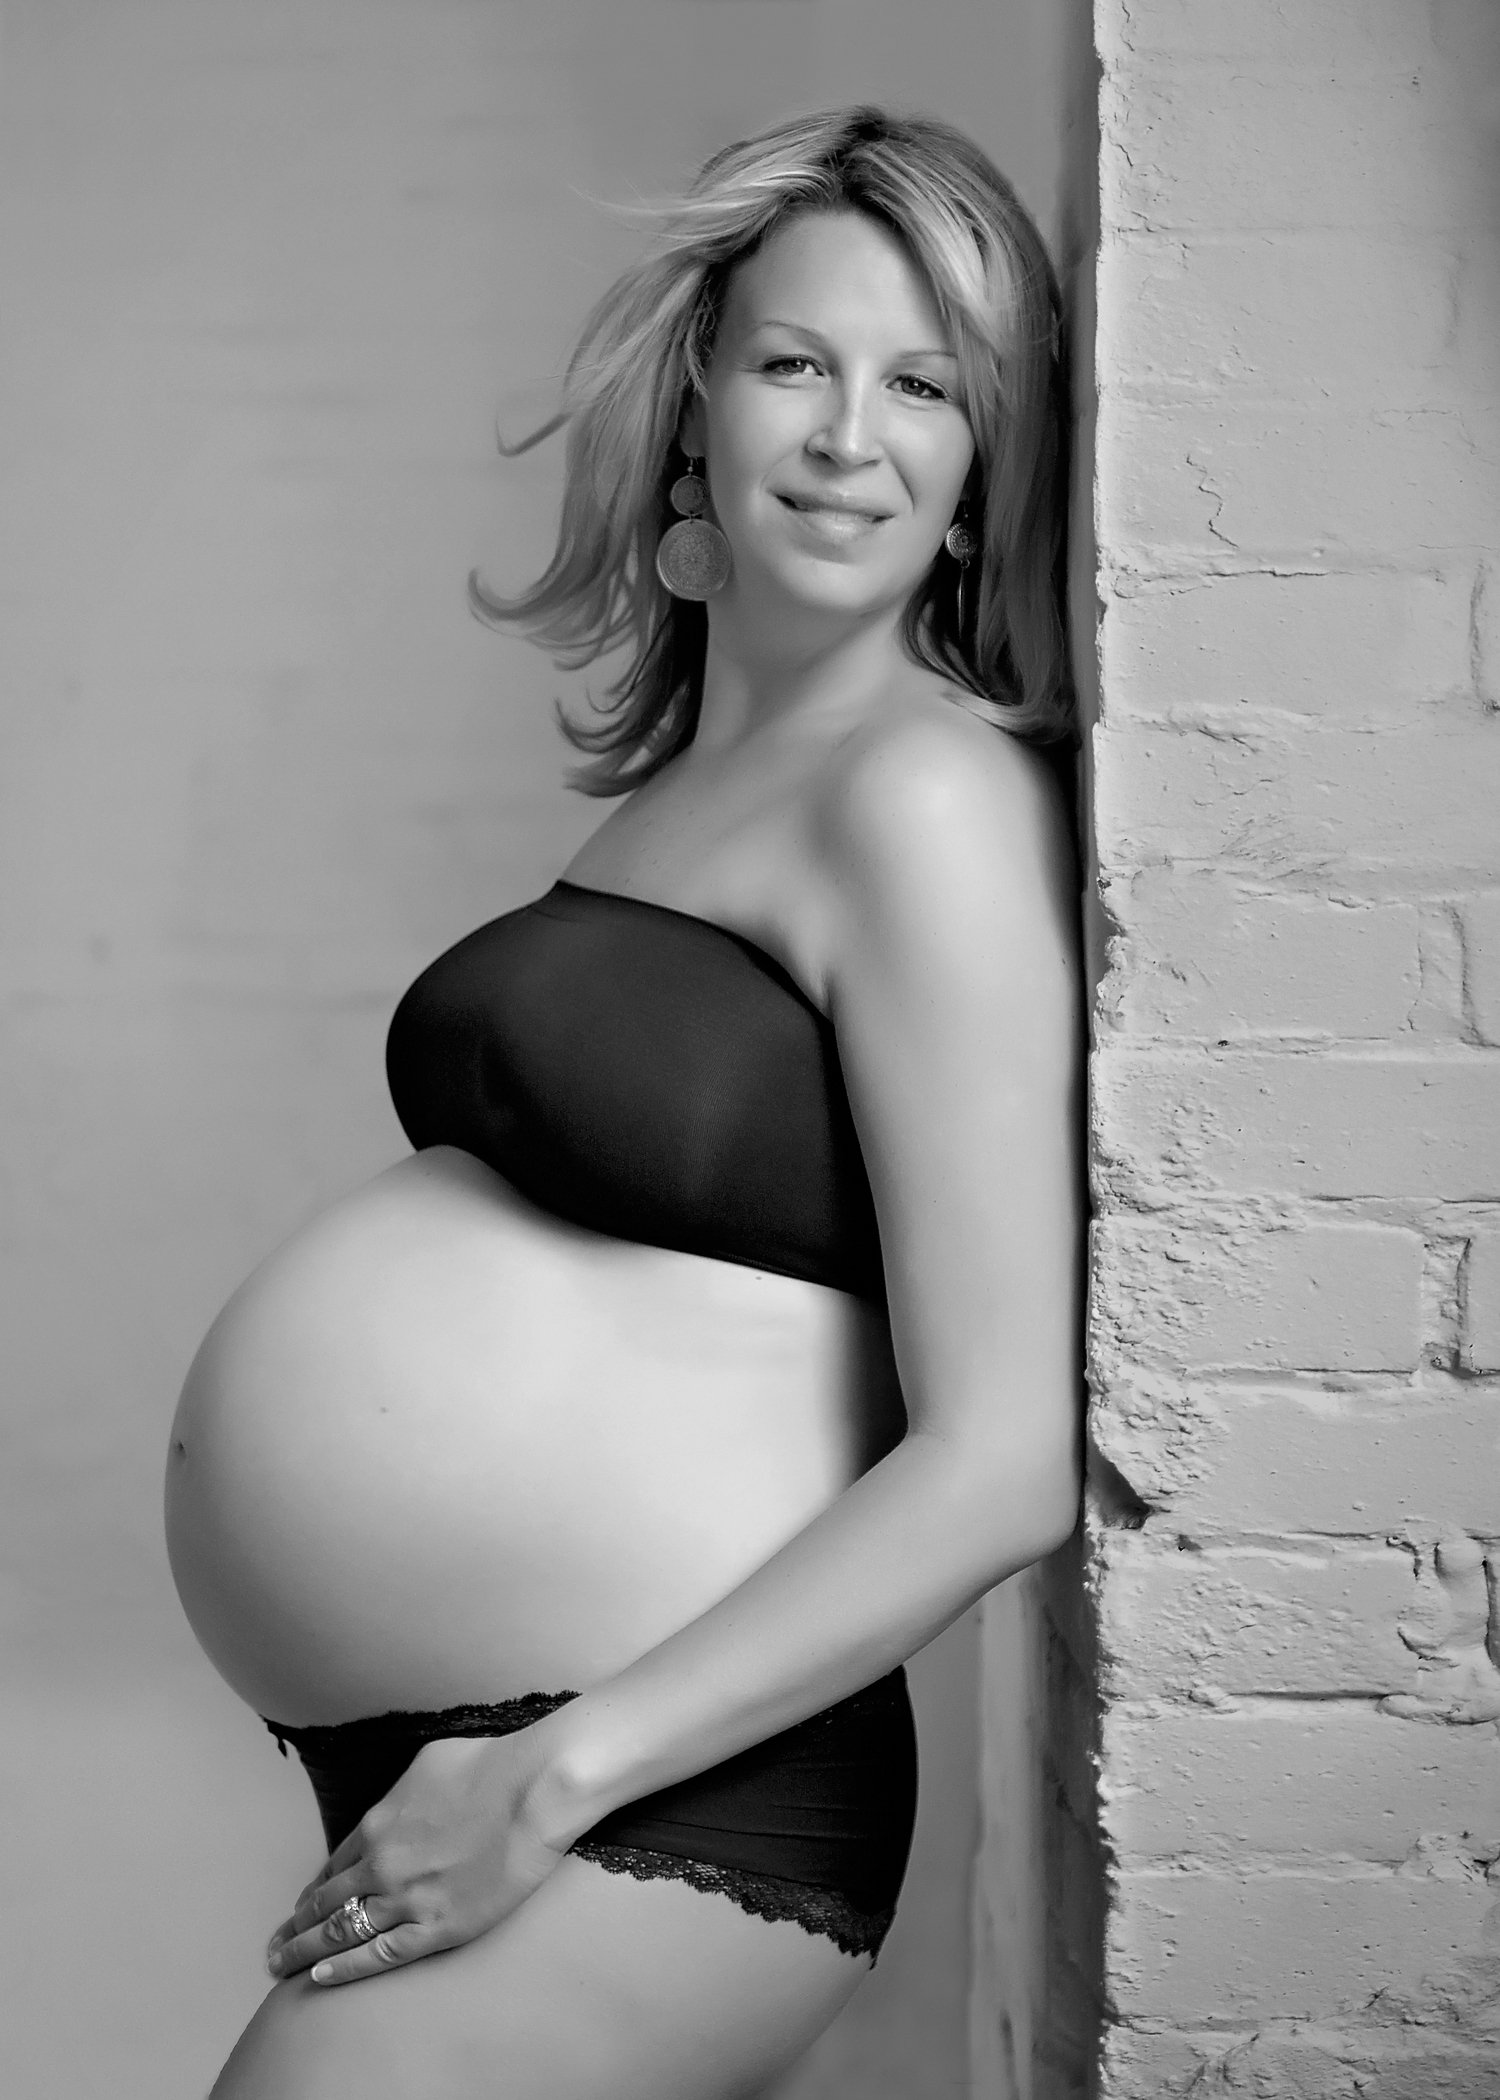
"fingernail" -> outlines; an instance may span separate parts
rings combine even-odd
[[[283,1967],[281,1954],[278,1949],[273,1948],[266,1956],[266,1968],[272,1976],[279,1976]]]
[[[315,1983],[323,1984],[332,1980],[332,1971],[330,1963],[324,1962],[314,1966],[311,1971],[311,1980]]]

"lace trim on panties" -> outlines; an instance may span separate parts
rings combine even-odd
[[[495,1703],[465,1703],[438,1710],[396,1710],[339,1723],[292,1726],[265,1719],[284,1757],[289,1742],[314,1759],[320,1749],[347,1752],[366,1741],[378,1743],[397,1733],[424,1742],[448,1736],[475,1736],[519,1732],[580,1695],[575,1690],[532,1691]],[[787,1733],[810,1732],[860,1712],[866,1705],[879,1705],[890,1697],[890,1679],[882,1679],[795,1724]]]
[[[571,1847],[573,1853],[617,1874],[625,1874],[640,1881],[670,1879],[684,1882],[698,1891],[725,1895],[741,1910],[766,1920],[795,1923],[810,1934],[828,1937],[847,1955],[869,1954],[873,1962],[894,1918],[893,1908],[873,1913],[861,1911],[840,1891],[642,1848],[580,1840]]]
[[[424,1742],[446,1737],[495,1735],[521,1731],[578,1696],[574,1690],[551,1692],[533,1691],[496,1703],[466,1703],[438,1710],[397,1710],[335,1724],[287,1725],[265,1720],[284,1757],[289,1742],[315,1761],[319,1750],[349,1752],[367,1741],[376,1744],[388,1741],[393,1732]]]

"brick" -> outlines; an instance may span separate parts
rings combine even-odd
[[[1289,6],[1287,0],[1111,0],[1099,9],[1101,47],[1108,55],[1117,49],[1134,57],[1254,59],[1269,67],[1338,67],[1342,76],[1356,68],[1407,70],[1432,56],[1432,39],[1425,10],[1412,8],[1408,0],[1317,0]]]
[[[1275,710],[1360,724],[1394,718],[1406,721],[1423,704],[1471,692],[1469,610],[1474,588],[1473,566],[1438,571],[1280,575],[1268,573],[1212,576],[1124,593],[1117,587],[1106,597],[1102,625],[1103,666],[1111,721],[1122,713],[1179,716],[1231,707]]]
[[[1264,877],[1368,870],[1390,875],[1493,879],[1495,810],[1500,806],[1500,739],[1484,721],[1328,732],[1298,725],[1220,733],[1134,724],[1094,729],[1096,826],[1100,865],[1107,874],[1151,864],[1207,863],[1225,872],[1251,871]]]
[[[1477,696],[1490,713],[1500,712],[1500,580],[1494,558],[1479,563],[1470,608],[1469,636],[1474,683]]]
[[[1318,896],[1264,896],[1209,871],[1154,867],[1108,882],[1103,892],[1106,908],[1122,934],[1113,949],[1114,973],[1101,992],[1100,1010],[1126,1032],[1214,1040],[1264,1035],[1385,1038],[1401,1030],[1420,991],[1417,911],[1405,903],[1346,906]]]
[[[1271,1192],[1321,1198],[1393,1197],[1483,1200],[1500,1197],[1500,1058],[1469,1050],[1399,1057],[1241,1050],[1212,1055],[1127,1043],[1117,1037],[1103,1044],[1093,1060],[1094,1115],[1102,1136],[1100,1172],[1104,1187],[1127,1199],[1145,1192]]]
[[[1102,1750],[1107,1779],[1103,1813],[1107,1836],[1123,1863],[1182,1857],[1231,1868],[1245,1853],[1306,1865],[1336,1857],[1394,1866],[1422,1859],[1421,1840],[1429,1833],[1447,1833],[1480,1870],[1500,1852],[1500,1732],[1493,1728],[1441,1729],[1384,1715],[1372,1707],[1344,1701],[1328,1707],[1294,1704],[1214,1712],[1200,1709],[1167,1711],[1143,1718],[1114,1711],[1105,1715]]]
[[[1115,2004],[1125,2015],[1194,2021],[1325,2016],[1367,2001],[1396,1981],[1436,1979],[1466,1962],[1493,1961],[1483,1932],[1495,1898],[1483,1880],[1397,1875],[1369,1869],[1338,1874],[1219,1875],[1137,1871],[1121,1875],[1107,1931],[1107,1961]]]
[[[1430,560],[1432,551],[1487,544],[1496,531],[1495,457],[1500,456],[1500,418],[1489,404],[1382,409],[1283,405],[1231,414],[1221,406],[1156,405],[1109,398],[1105,390],[1100,415],[1101,480],[1097,502],[1101,543],[1114,553],[1126,547],[1215,562],[1227,557],[1336,567],[1353,559]]]
[[[1458,909],[1450,899],[1429,897],[1419,906],[1420,991],[1406,1020],[1407,1039],[1413,1048],[1433,1048],[1441,1038],[1455,1046],[1472,1039],[1473,1031],[1465,1012],[1463,943]]]
[[[1464,1264],[1464,1354],[1467,1368],[1479,1372],[1500,1370],[1500,1226],[1478,1230],[1471,1238]],[[1500,1535],[1500,1523],[1492,1523],[1487,1529]]]
[[[1312,215],[1323,229],[1471,228],[1483,232],[1486,196],[1485,169],[1474,164],[1474,138],[1454,91],[1404,72],[1339,79],[1279,68],[1188,64],[1121,66],[1106,72],[1100,93],[1102,219],[1106,233],[1114,229],[1303,229]]]
[[[1107,1390],[1124,1364],[1203,1369],[1380,1371],[1414,1368],[1422,1350],[1422,1243],[1415,1233],[1384,1225],[1319,1223],[1280,1229],[1215,1222],[1214,1229],[1126,1217],[1103,1217],[1094,1224],[1089,1348],[1094,1377]]]
[[[1484,1043],[1500,1046],[1500,891],[1489,891],[1467,900],[1462,909],[1464,947],[1465,1003],[1475,1032]]]
[[[1215,2027],[1164,2028],[1160,2023],[1116,2027],[1105,2036],[1101,2100],[1206,2100],[1206,2095],[1243,2096],[1243,2100],[1494,2100],[1497,2067],[1495,2045],[1460,2039],[1427,2025],[1407,2030],[1378,2012],[1368,2024],[1258,2020],[1252,2033]]]
[[[1418,1660],[1398,1635],[1398,1622],[1418,1596],[1411,1557],[1394,1547],[1347,1544],[1180,1548],[1142,1532],[1120,1532],[1105,1542],[1099,1633],[1105,1654],[1104,1680],[1109,1698],[1184,1697],[1194,1692],[1240,1696],[1291,1693],[1377,1697],[1418,1692],[1424,1684]]]
[[[1140,397],[1244,405],[1255,400],[1336,397],[1341,407],[1422,406],[1432,399],[1435,373],[1451,361],[1458,259],[1434,241],[1320,232],[1224,237],[1120,236],[1101,250],[1098,273],[1099,311],[1111,350],[1107,384]]]
[[[1423,1664],[1423,1681],[1414,1695],[1399,1695],[1387,1702],[1387,1710],[1398,1717],[1470,1726],[1500,1721],[1500,1670],[1490,1652],[1494,1603],[1495,1556],[1479,1540],[1451,1528],[1429,1548],[1425,1545],[1413,1558],[1418,1587],[1412,1604],[1401,1619],[1401,1638]]]
[[[1500,1411],[1493,1396],[1456,1384],[1450,1391],[1372,1393],[1278,1389],[1259,1385],[1136,1391],[1124,1380],[1118,1389],[1097,1397],[1090,1417],[1093,1440],[1152,1511],[1151,1524],[1213,1531],[1381,1536],[1456,1527],[1482,1537],[1500,1534]]]
[[[1199,2035],[1156,2023],[1143,2027],[1112,2022],[1105,2030],[1100,2061],[1100,2100],[1198,2100],[1206,2092],[1208,2077],[1236,2036],[1217,2030]]]

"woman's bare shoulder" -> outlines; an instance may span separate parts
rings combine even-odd
[[[894,877],[907,894],[931,884],[940,892],[1030,888],[1040,874],[1074,886],[1072,819],[1055,766],[1047,755],[935,688],[868,719],[833,752],[819,785],[816,810],[817,850],[829,874],[863,883]]]

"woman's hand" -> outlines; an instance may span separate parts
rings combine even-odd
[[[543,1762],[533,1730],[523,1730],[503,1737],[445,1738],[426,1744],[400,1779],[341,1843],[268,1944],[267,1961],[272,1976],[284,1979],[310,1967],[316,1984],[337,1984],[372,1975],[476,1938],[506,1917],[551,1873],[567,1849],[537,1832],[526,1807]],[[358,1898],[364,1914],[345,1907]],[[366,1920],[374,1937],[359,1928]]]

